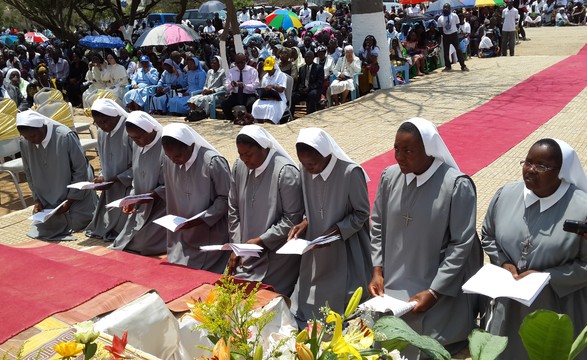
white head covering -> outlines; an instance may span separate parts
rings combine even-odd
[[[356,163],[349,157],[329,134],[320,128],[304,128],[306,129],[301,129],[298,137],[296,143],[302,143],[310,146],[315,149],[324,157],[332,154],[335,158],[352,163]],[[367,183],[370,179],[364,169],[362,169]]]
[[[113,116],[111,117],[119,116],[123,118],[128,118],[129,114],[119,105],[113,100],[104,98],[96,99],[93,103],[91,107],[91,111],[97,111],[108,116]]]
[[[278,153],[286,157],[294,164],[297,164],[293,159],[270,133],[262,127],[255,125],[246,125],[241,130],[239,134],[247,135],[256,141],[262,148],[267,149],[274,149]]]
[[[16,118],[16,126],[25,126],[37,128],[40,128],[50,123],[53,124],[60,124],[60,123],[37,112],[32,110],[25,110],[27,111],[17,113]]]
[[[11,83],[10,78],[11,74],[15,72],[18,72],[20,76],[21,75],[20,71],[18,69],[14,68],[11,68],[6,72],[5,76],[4,83],[7,84]],[[21,80],[22,82],[22,79]]]
[[[558,177],[562,180],[572,184],[583,191],[587,191],[587,178],[576,151],[567,143],[558,139],[552,139],[556,141],[560,148],[562,153],[562,165]]]
[[[345,52],[349,50],[354,51],[354,49],[352,45],[346,45],[344,48],[344,52]]]
[[[416,126],[420,133],[424,146],[427,155],[435,158],[445,163],[456,170],[460,170],[443,140],[438,132],[437,127],[431,122],[425,119],[418,117],[410,119],[404,122],[409,122]]]
[[[178,123],[173,123],[167,125],[163,127],[163,131],[162,136],[166,136],[171,137],[189,146],[195,144],[200,147],[204,147],[219,152],[191,127],[187,125]]]
[[[134,111],[129,113],[128,117],[126,121],[133,124],[137,126],[146,132],[150,133],[155,130],[156,132],[160,132],[163,128],[161,124],[155,119],[151,116],[145,112],[141,111]]]

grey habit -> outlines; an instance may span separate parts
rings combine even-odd
[[[373,266],[383,266],[385,293],[402,300],[407,300],[419,292],[430,288],[443,295],[439,301],[425,313],[407,313],[402,317],[417,333],[431,336],[445,346],[465,340],[474,327],[477,313],[477,296],[465,295],[461,290],[461,285],[481,267],[482,255],[480,244],[476,232],[476,197],[474,185],[471,180],[455,169],[443,163],[426,182],[417,187],[417,178],[406,186],[406,176],[402,174],[398,165],[389,166],[382,174],[373,208],[371,233]]]
[[[200,251],[200,246],[225,244],[229,242],[227,218],[228,206],[228,195],[230,184],[230,172],[227,160],[213,150],[195,146],[193,150],[198,152],[195,161],[186,172],[185,166],[180,167],[166,157],[164,161],[165,187],[165,195],[168,214],[189,218],[205,210],[206,212],[202,219],[205,223],[189,229],[179,230],[175,232],[167,231],[167,243],[168,261],[174,263],[222,274],[228,261],[229,251],[214,251],[204,252]]]
[[[145,204],[140,204],[135,207],[136,212],[128,216],[125,226],[110,248],[135,252],[144,255],[154,255],[163,254],[167,251],[166,228],[151,222],[166,215],[166,204],[163,196]],[[142,194],[154,192],[161,195],[164,191],[163,161],[164,155],[160,136],[154,145],[145,152],[139,147],[134,153],[132,162],[133,176],[132,184],[133,184],[132,194]]]
[[[497,192],[491,202],[482,229],[482,246],[493,264],[500,266],[508,260],[516,265],[521,256],[522,247],[521,242],[530,237],[531,241],[530,251],[527,257],[528,269],[550,273],[551,277],[550,283],[545,287],[530,307],[507,298],[497,298],[493,318],[489,326],[489,332],[508,337],[508,346],[502,354],[504,359],[529,359],[517,332],[524,317],[537,309],[546,309],[569,315],[573,322],[576,337],[587,323],[587,240],[575,234],[563,231],[563,224],[566,219],[579,220],[583,221],[587,219],[587,194],[571,184],[562,198],[551,207],[541,213],[539,201],[526,208],[523,199],[524,182],[517,182],[506,185]],[[587,359],[585,350],[577,359]]]
[[[302,220],[303,212],[303,204],[300,174],[296,166],[287,158],[275,152],[269,161],[267,168],[257,177],[254,170],[250,172],[244,163],[238,158],[234,164],[230,189],[229,206],[229,221],[231,238],[234,243],[245,243],[252,238],[261,237],[265,249],[258,258],[254,257],[244,257],[242,266],[237,267],[236,277],[252,281],[260,281],[273,287],[277,293],[289,296],[292,292],[298,276],[300,257],[293,255],[279,255],[274,252],[285,244],[290,229]]]
[[[332,225],[337,225],[343,240],[336,241],[323,248],[314,249],[302,255],[299,277],[292,297],[292,310],[301,326],[309,320],[322,318],[319,309],[327,303],[331,309],[339,313],[343,313],[347,304],[355,290],[360,287],[366,290],[372,275],[372,265],[370,253],[369,221],[370,207],[365,176],[362,169],[356,164],[331,157],[335,163],[332,171],[325,181],[321,175],[314,177],[302,167],[301,171],[305,213],[309,224],[304,238],[311,240],[323,235]],[[369,294],[365,291],[365,298]]]
[[[128,216],[122,212],[122,208],[106,208],[106,205],[111,202],[122,198],[130,194],[133,176],[132,163],[133,152],[137,148],[132,140],[128,137],[124,123],[126,119],[122,117],[118,120],[122,122],[112,136],[98,128],[98,152],[100,159],[101,170],[100,174],[107,181],[116,177],[119,181],[115,183],[107,190],[101,192],[98,204],[92,220],[85,231],[87,236],[101,238],[107,241],[114,241],[124,227]]]
[[[53,124],[51,131],[51,138],[45,149],[42,145],[37,146],[20,137],[20,146],[24,168],[28,184],[32,192],[33,200],[41,202],[43,208],[48,209],[54,208],[67,199],[75,200],[68,212],[60,215],[54,215],[44,223],[33,224],[27,235],[33,238],[52,240],[74,240],[68,236],[74,231],[82,230],[91,220],[97,201],[97,197],[94,191],[85,191],[66,188],[69,184],[82,181],[90,181],[93,177],[93,171],[85,156],[78,137],[75,132],[63,125]]]

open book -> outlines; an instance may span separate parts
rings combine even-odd
[[[287,243],[275,252],[278,254],[296,254],[301,255],[310,250],[316,246],[326,244],[341,239],[340,235],[325,235],[317,238],[311,241],[306,240],[302,239],[292,239],[286,242]]]
[[[374,311],[383,313],[391,311],[396,317],[400,317],[406,313],[410,311],[415,307],[416,303],[415,301],[410,302],[406,302],[395,298],[385,294],[382,296],[378,296],[374,297],[359,305],[359,309],[364,310]]]
[[[226,251],[229,250],[234,252],[238,256],[242,256],[259,257],[259,254],[264,250],[261,246],[254,244],[241,244],[228,243],[220,245],[212,245],[200,246],[200,250],[205,251],[218,251],[222,250]]]
[[[112,202],[106,205],[106,207],[123,207],[129,205],[138,203],[139,201],[146,200],[153,200],[153,197],[149,194],[139,194],[137,195],[133,195],[127,196],[123,198]]]
[[[529,307],[548,283],[550,279],[550,273],[532,273],[519,280],[515,280],[509,271],[493,264],[486,264],[472,277],[461,287],[465,293],[475,293],[484,295],[494,299],[500,297],[506,297],[517,301]]]
[[[70,188],[84,190],[91,190],[106,185],[113,184],[113,182],[111,181],[107,181],[100,183],[96,183],[84,181],[85,182],[80,182],[68,185],[67,184],[67,188]]]
[[[167,215],[153,221],[153,222],[170,230],[174,232],[181,229],[186,226],[189,221],[197,219],[203,216],[207,211],[203,211],[188,219],[179,216],[171,215]]]
[[[32,216],[28,218],[33,221],[33,224],[43,223],[45,222],[55,214],[67,201],[68,200],[65,200],[55,208],[53,209],[45,209],[32,215]]]

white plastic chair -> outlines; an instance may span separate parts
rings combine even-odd
[[[24,168],[23,163],[21,157],[16,159],[7,161],[0,164],[0,173],[4,172],[8,173],[11,177],[16,189],[21,203],[24,209],[27,207],[20,187],[17,175],[19,173],[24,172]],[[0,141],[0,159],[4,159],[6,157],[13,157],[20,151],[19,138],[14,138],[12,139],[4,140]]]

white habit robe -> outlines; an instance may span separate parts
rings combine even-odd
[[[405,301],[423,290],[432,289],[442,295],[438,302],[425,313],[407,313],[402,317],[417,333],[431,336],[445,346],[465,340],[475,326],[478,297],[464,294],[461,289],[462,284],[482,266],[482,256],[479,240],[476,233],[476,196],[473,182],[459,171],[436,158],[430,168],[407,184],[406,175],[401,172],[398,165],[393,165],[384,170],[380,180],[372,214],[372,226],[371,230],[373,266],[383,266],[385,293]]]
[[[133,151],[136,151],[136,146],[132,140],[128,137],[124,123],[126,119],[121,117],[118,124],[111,133],[107,133],[98,128],[98,152],[100,159],[101,170],[100,174],[106,181],[116,178],[120,181],[115,183],[107,190],[102,191],[92,221],[85,230],[87,236],[101,238],[107,241],[113,241],[123,229],[127,219],[127,215],[123,213],[121,208],[106,208],[106,205],[111,202],[122,198],[130,194],[133,176],[132,163]]]
[[[294,255],[277,255],[276,251],[285,244],[290,229],[302,220],[304,208],[303,203],[300,174],[297,168],[290,159],[272,149],[260,168],[250,171],[241,160],[237,159],[234,165],[230,189],[229,206],[229,219],[230,233],[233,243],[244,243],[253,238],[260,237],[263,241],[264,250],[259,257],[244,257],[242,266],[237,267],[235,276],[241,278],[252,281],[259,281],[272,286],[276,292],[288,296],[292,293],[298,275],[300,258]]]
[[[258,120],[263,120],[267,119],[272,121],[274,124],[278,124],[283,116],[284,113],[287,108],[286,90],[285,90],[279,94],[282,101],[272,100],[263,100],[259,99],[255,101],[252,107],[252,116]],[[271,77],[268,72],[263,76],[261,86],[264,88],[271,85],[287,88],[287,75],[279,70],[276,65],[276,71]]]
[[[49,240],[71,240],[75,238],[67,236],[74,231],[82,230],[91,220],[97,201],[96,192],[71,189],[66,188],[69,184],[82,181],[91,181],[93,177],[93,171],[85,156],[77,134],[65,126],[52,122],[46,125],[50,139],[46,146],[33,144],[21,137],[20,146],[24,169],[29,187],[35,201],[40,201],[44,209],[53,209],[67,199],[75,200],[68,212],[53,216],[44,223],[33,224],[27,235],[33,238]]]
[[[529,359],[518,332],[524,317],[535,310],[546,309],[559,313],[569,315],[573,322],[576,338],[587,323],[587,240],[576,234],[563,231],[563,224],[566,219],[585,221],[587,217],[587,194],[573,185],[563,181],[556,193],[543,200],[551,206],[541,212],[541,199],[526,207],[524,200],[524,182],[517,182],[506,185],[497,192],[491,202],[482,229],[482,246],[493,264],[500,266],[507,261],[516,265],[522,255],[522,242],[529,238],[531,244],[527,258],[527,269],[550,273],[551,279],[548,285],[544,288],[530,307],[507,298],[497,298],[493,318],[489,325],[489,331],[494,334],[508,336],[508,345],[501,358],[506,359]],[[587,352],[583,351],[576,359],[587,359]]]
[[[167,214],[189,218],[206,210],[202,219],[204,223],[189,229],[179,230],[175,232],[167,231],[167,243],[168,261],[174,263],[222,274],[226,266],[230,253],[226,251],[212,251],[206,252],[200,251],[200,246],[225,244],[229,242],[227,217],[228,207],[228,195],[230,184],[230,172],[227,160],[214,150],[195,145],[191,159],[196,156],[194,161],[187,171],[185,165],[176,165],[169,158],[165,157],[164,164],[165,186],[165,195],[167,206]]]
[[[309,320],[322,318],[319,308],[328,304],[331,309],[339,313],[343,313],[347,304],[355,290],[360,287],[366,290],[372,275],[372,264],[370,254],[369,219],[370,207],[365,176],[360,166],[354,163],[341,160],[332,155],[331,160],[322,173],[317,175],[310,174],[302,167],[301,171],[305,213],[309,224],[304,239],[312,240],[322,235],[333,225],[338,226],[342,239],[331,243],[325,247],[312,249],[301,256],[300,274],[292,298],[292,310],[300,325],[304,325]],[[369,296],[365,290],[364,295]]]
[[[164,154],[161,142],[161,136],[157,135],[151,147],[138,148],[134,153],[132,163],[133,177],[131,194],[142,194],[156,192],[160,197],[151,202],[134,206],[136,212],[129,215],[123,229],[110,247],[114,249],[132,251],[144,255],[154,255],[163,254],[167,251],[166,228],[151,222],[166,215],[166,206],[164,198],[164,186],[163,165]]]

